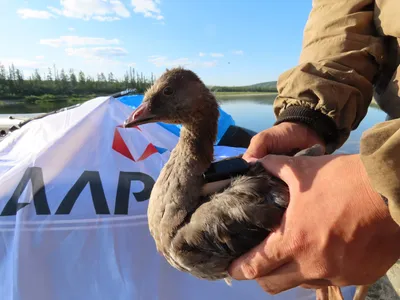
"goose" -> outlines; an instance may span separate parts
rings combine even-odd
[[[289,202],[289,193],[287,185],[281,180],[269,174],[259,162],[249,163],[245,171],[216,182],[207,182],[207,177],[214,163],[214,145],[217,135],[219,112],[219,104],[213,94],[193,71],[178,67],[164,72],[145,93],[143,101],[125,121],[124,127],[128,128],[158,122],[182,125],[179,139],[162,169],[152,189],[147,210],[149,231],[155,242],[156,247],[172,267],[201,279],[212,280],[225,280],[227,284],[232,285],[227,269],[234,260],[262,242],[280,223]],[[340,289],[336,287],[317,289],[317,299],[342,299]],[[325,153],[323,147],[317,144],[294,155],[321,155]]]

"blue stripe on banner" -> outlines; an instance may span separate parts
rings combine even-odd
[[[168,124],[160,122],[156,123],[175,135],[179,137],[180,135],[181,125]]]
[[[216,144],[218,143],[226,131],[231,125],[235,125],[235,121],[233,120],[232,116],[227,113],[220,108],[219,109],[220,115],[218,123],[218,130]],[[130,95],[126,96],[123,96],[117,99],[126,105],[134,109],[140,105],[143,100],[144,95]],[[179,137],[180,135],[181,125],[168,124],[164,123],[158,122],[158,124],[170,132]]]

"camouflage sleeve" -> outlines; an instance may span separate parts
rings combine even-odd
[[[400,119],[393,120],[380,123],[363,133],[360,145],[360,156],[372,184],[373,188],[385,198],[387,199],[388,204],[391,215],[396,222],[400,225]]]
[[[365,116],[373,95],[373,85],[376,81],[385,57],[385,48],[384,40],[377,35],[373,19],[374,1],[370,0],[314,0],[312,9],[304,31],[303,45],[299,65],[283,73],[278,80],[278,95],[274,104],[274,110],[277,120],[276,124],[287,121],[303,123],[311,127],[324,139],[326,144],[333,146],[333,151],[341,146],[347,139],[352,129],[356,129],[361,121]]]

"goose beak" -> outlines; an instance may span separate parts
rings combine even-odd
[[[149,109],[148,102],[144,102],[134,110],[130,116],[125,120],[124,125],[125,128],[133,127],[144,124],[149,123],[153,122],[151,121],[157,116],[153,114],[152,114]]]

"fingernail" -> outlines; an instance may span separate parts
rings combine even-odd
[[[246,160],[249,164],[250,163],[257,162],[258,159],[251,157],[246,157],[242,159]]]
[[[229,271],[228,269],[228,274],[233,278],[237,280],[250,280],[256,278],[256,273],[254,269],[251,265],[251,264],[245,261],[242,262],[237,264],[238,265],[233,265],[231,269]]]

